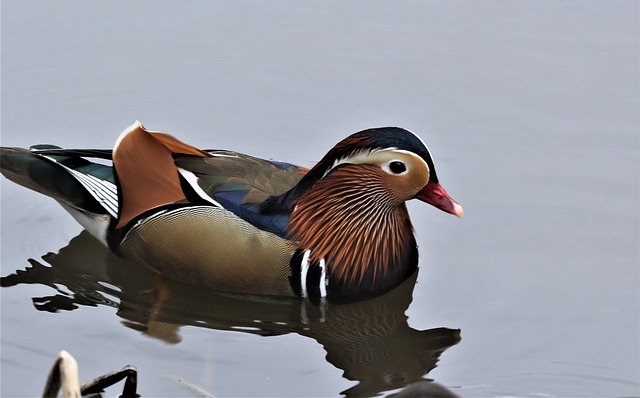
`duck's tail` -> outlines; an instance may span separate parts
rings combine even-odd
[[[0,147],[0,168],[3,175],[11,181],[55,199],[90,232],[105,243],[106,229],[112,218],[117,217],[118,205],[118,194],[112,166],[88,161],[81,156],[110,158],[112,151],[92,150],[66,150],[50,145],[38,145],[29,149],[10,147]]]

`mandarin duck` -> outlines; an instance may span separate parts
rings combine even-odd
[[[2,148],[0,164],[4,175],[12,181],[53,198],[99,241],[123,258],[144,264],[158,273],[182,282],[223,291],[250,294],[306,297],[311,300],[339,301],[366,298],[384,293],[399,285],[417,270],[418,251],[405,201],[415,198],[459,217],[463,215],[463,208],[451,198],[439,182],[430,152],[422,140],[410,131],[395,127],[367,129],[351,135],[338,143],[311,169],[225,150],[200,150],[166,133],[148,130],[137,122],[123,131],[112,150],[84,150],[64,149],[50,145],[37,145],[30,148]]]

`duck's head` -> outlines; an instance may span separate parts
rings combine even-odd
[[[439,182],[432,157],[425,143],[417,136],[408,130],[396,127],[384,127],[365,130],[352,134],[335,145],[303,178],[294,188],[282,195],[273,198],[265,203],[263,209],[267,212],[291,212],[297,200],[322,180],[333,180],[340,176],[341,183],[366,177],[371,178],[383,184],[388,197],[396,204],[415,198],[432,205],[448,213],[461,217],[464,213],[462,207],[450,197]],[[368,170],[367,176],[361,175],[364,169]],[[368,191],[364,188],[363,195]],[[345,167],[349,170],[340,170]]]
[[[351,135],[338,143],[314,166],[292,190],[279,198],[279,204],[290,211],[289,228],[291,237],[299,243],[299,249],[310,252],[311,261],[324,260],[331,264],[338,277],[343,280],[362,280],[367,272],[373,269],[373,274],[393,268],[395,264],[402,263],[415,245],[412,233],[412,228],[404,202],[415,198],[459,217],[463,215],[463,208],[451,198],[439,182],[431,155],[423,141],[410,131],[395,127],[386,127],[365,130]]]
[[[360,176],[358,171],[365,167],[370,169],[370,178],[380,179],[388,196],[394,203],[398,204],[414,198],[430,204],[446,212],[461,217],[464,213],[462,207],[448,195],[446,191],[439,182],[432,157],[425,143],[417,136],[408,130],[396,127],[383,127],[364,130],[353,134],[339,142],[324,157],[309,173],[312,180],[325,179],[343,167],[351,167],[354,179]]]

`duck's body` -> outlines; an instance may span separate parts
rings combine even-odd
[[[29,150],[18,148],[2,148],[2,172],[9,179],[54,198],[86,229],[120,256],[147,265],[159,273],[189,283],[224,291],[268,295],[297,296],[338,300],[371,296],[383,293],[398,285],[413,273],[417,266],[417,247],[404,201],[416,197],[460,217],[463,209],[449,197],[438,182],[430,155],[426,147],[413,133],[397,128],[373,129],[354,134],[339,143],[311,170],[285,163],[265,160],[229,151],[196,149],[164,133],[147,131],[137,122],[123,132],[113,150],[66,150],[49,146],[37,146]],[[112,159],[113,166],[91,163],[87,157]]]

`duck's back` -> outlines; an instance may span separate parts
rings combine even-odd
[[[113,153],[108,150],[67,150],[52,146],[36,146],[30,150],[15,148],[2,148],[2,173],[11,180],[55,199],[98,239],[124,258],[145,264],[159,273],[183,282],[220,290],[255,294],[294,295],[289,279],[291,272],[290,261],[295,249],[293,243],[285,238],[288,214],[262,214],[260,203],[271,195],[277,195],[290,189],[300,180],[305,169],[286,163],[265,160],[229,151],[211,150],[202,156],[174,153],[168,159],[174,168],[175,180],[172,189],[181,191],[174,202],[151,206],[145,211],[133,213],[126,222],[122,222],[123,188],[118,178],[129,172],[110,165],[92,162],[86,157],[97,157],[111,161]],[[129,184],[128,196],[140,201],[159,197],[165,187],[160,186],[140,189],[134,184]],[[159,172],[149,165],[142,169],[136,167],[136,178]]]

